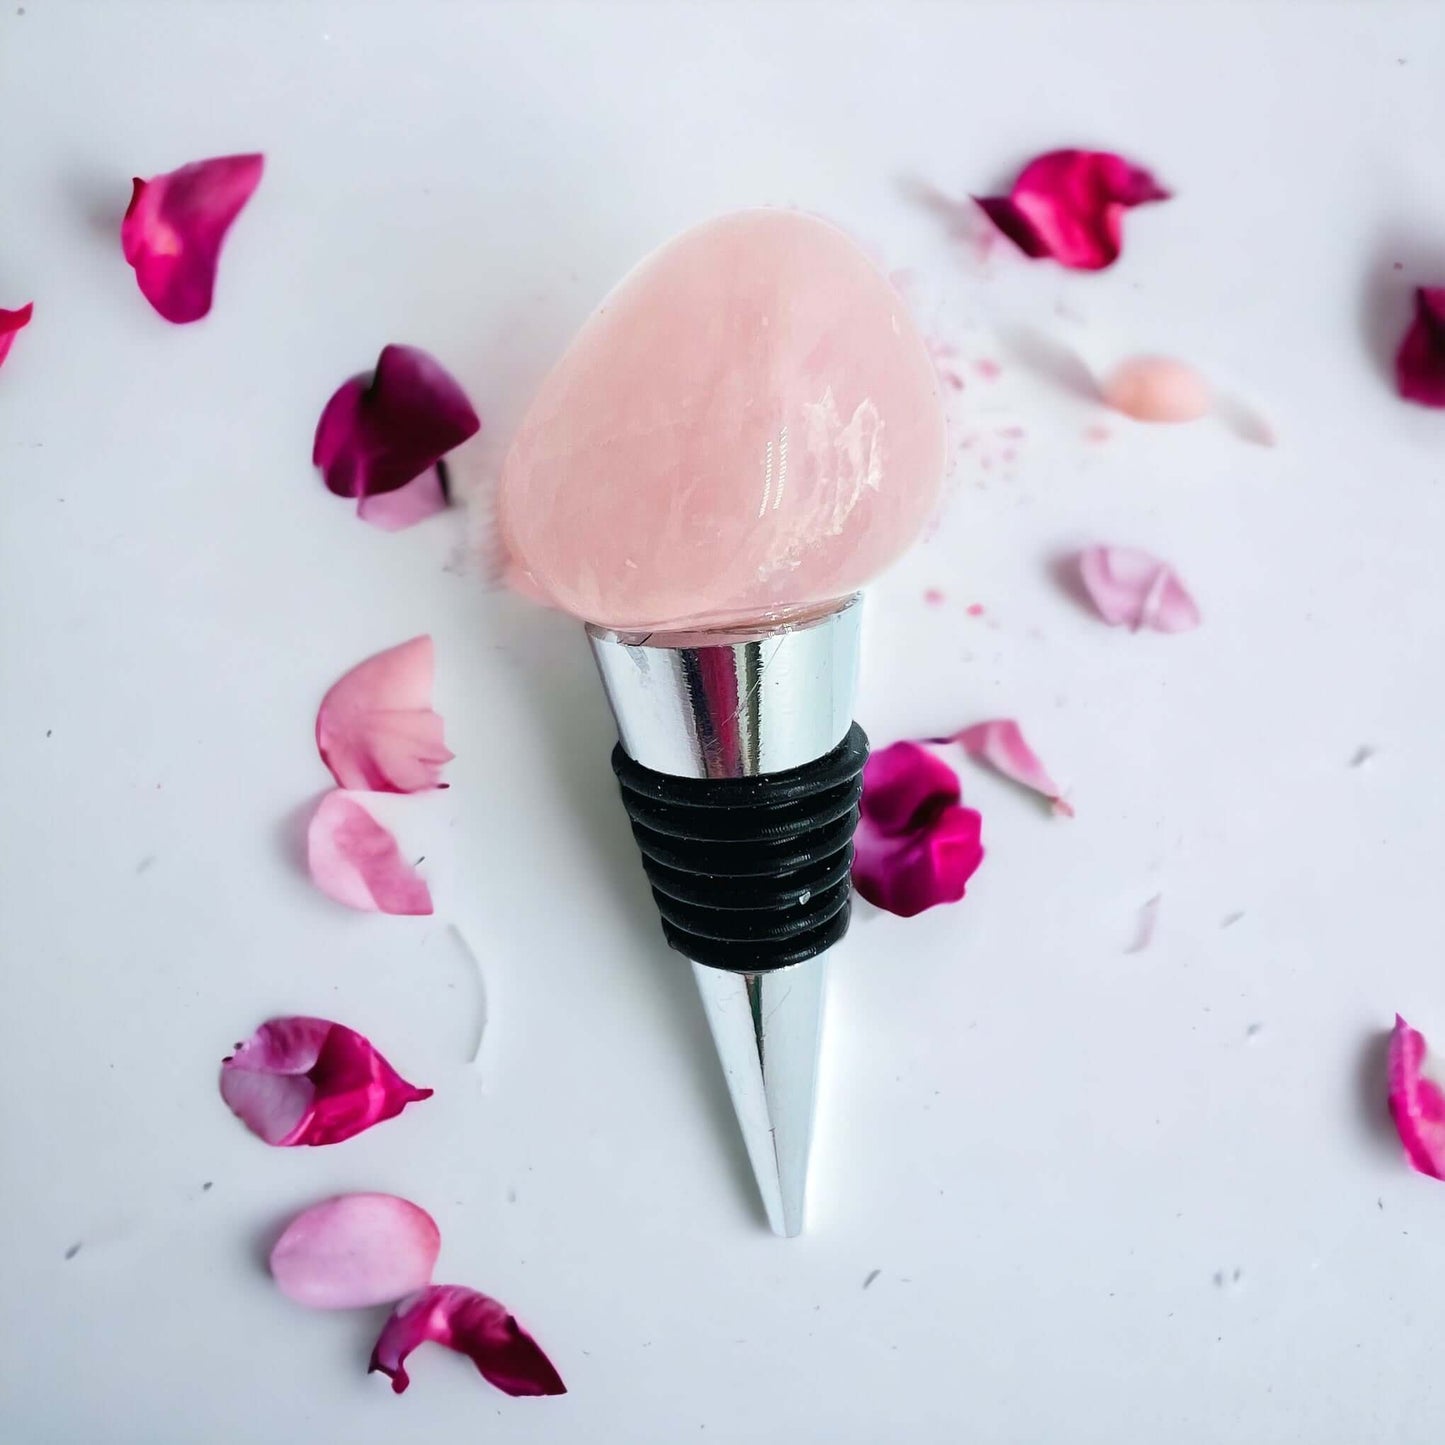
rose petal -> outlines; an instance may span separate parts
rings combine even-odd
[[[944,807],[961,801],[961,786],[956,772],[944,760],[917,743],[905,741],[871,753],[864,768],[864,790],[860,806],[861,816],[880,832],[889,835],[900,835],[921,826]]]
[[[389,532],[404,530],[447,509],[450,504],[443,462],[438,464],[395,491],[361,498],[358,503],[357,514],[361,520]]]
[[[0,309],[0,363],[4,362],[18,332],[30,323],[33,313],[33,303],[28,303],[15,310]]]
[[[980,814],[960,804],[961,792],[956,773],[942,761],[914,742],[899,742],[872,755],[865,767],[860,821],[856,832],[853,883],[866,900],[899,916],[909,917],[935,905],[963,898],[967,883],[983,860]]]
[[[1146,627],[1165,633],[1185,632],[1200,626],[1201,615],[1193,598],[1171,566],[1139,549],[1094,545],[1080,553],[1078,560],[1079,574],[1088,597],[1102,618],[1111,625],[1127,625],[1136,630]]]
[[[1170,195],[1150,173],[1114,153],[1062,149],[1036,157],[1020,173],[1007,197],[974,198],[990,219],[1022,251],[1032,258],[1048,257],[1071,269],[1096,270],[1108,267],[1118,258],[1122,242],[1121,227],[1123,212],[1137,205],[1170,199]]]
[[[210,311],[220,251],[228,230],[261,181],[264,159],[259,153],[224,157],[190,164],[150,180],[135,179],[132,198],[120,230],[125,260],[134,268],[142,294],[167,321],[184,324],[202,318]]]
[[[1397,1014],[1388,1049],[1388,1105],[1410,1163],[1417,1171],[1445,1181],[1445,1087],[1428,1072],[1433,1062],[1429,1057],[1425,1037]]]
[[[430,1340],[469,1357],[486,1380],[512,1397],[566,1394],[564,1382],[543,1351],[510,1313],[496,1301],[472,1289],[454,1285],[434,1285],[399,1303],[384,1327],[373,1351],[368,1372],[382,1372],[391,1379],[394,1393],[403,1393],[410,1383],[404,1363],[414,1348]]]
[[[434,671],[433,643],[429,635],[422,635],[373,656],[350,670],[326,692],[316,718],[316,739],[321,756],[341,788],[408,793],[439,787],[440,769],[455,756],[443,744],[443,720],[431,707]]]
[[[327,488],[337,495],[362,499],[396,491],[433,468],[440,459],[479,431],[480,421],[458,383],[427,353],[411,346],[388,345],[381,353],[373,375],[352,377],[331,396],[318,422],[313,449],[313,464],[321,469]]]
[[[437,1224],[425,1210],[405,1199],[382,1193],[356,1193],[334,1198],[305,1210],[289,1223],[269,1256],[271,1273],[282,1293],[298,1303],[318,1309],[348,1309],[388,1303],[424,1288],[430,1281],[441,1246]]]
[[[418,1089],[401,1078],[364,1035],[331,1021],[305,1017],[271,1019],[222,1063],[219,1089],[227,1105],[249,1129],[270,1144],[280,1146],[319,1146],[340,1142],[400,1113],[407,1104],[431,1097],[432,1089]]]
[[[1138,357],[1124,361],[1109,376],[1100,389],[1103,400],[1113,409],[1138,421],[1159,424],[1179,424],[1201,419],[1213,409],[1212,390],[1204,377],[1183,362],[1163,357]]]
[[[974,725],[960,731],[952,738],[971,756],[981,760],[1008,778],[1040,794],[1048,800],[1057,814],[1074,817],[1074,809],[1063,797],[1040,760],[1025,740],[1017,722],[1011,719],[998,719]]]
[[[428,885],[402,859],[394,836],[365,809],[353,793],[335,789],[322,799],[309,825],[307,839],[309,872],[314,883],[330,897],[355,909],[403,915],[429,915],[434,911]]]
[[[1414,319],[1402,340],[1396,359],[1396,374],[1399,393],[1405,399],[1435,408],[1445,407],[1445,287],[1423,288],[1416,289],[1416,310]]]

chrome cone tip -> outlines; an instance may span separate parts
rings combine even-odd
[[[696,980],[770,1226],[776,1235],[795,1238],[803,1229],[827,968],[827,952],[804,962],[766,973],[738,973],[693,963]]]

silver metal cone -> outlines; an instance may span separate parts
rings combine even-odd
[[[798,620],[747,630],[622,634],[589,625],[588,636],[626,754],[643,767],[681,779],[735,779],[783,772],[812,763],[837,747],[851,729],[862,608],[855,597],[832,609]],[[768,973],[740,973],[693,963],[695,975],[769,1221],[777,1234],[792,1237],[802,1231],[827,968],[826,954]]]
[[[740,974],[693,963],[696,980],[770,1226],[776,1235],[795,1238],[803,1230],[827,969],[827,953],[802,963],[763,974]]]

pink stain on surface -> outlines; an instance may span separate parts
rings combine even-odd
[[[998,379],[1002,373],[1002,367],[997,361],[990,358],[985,358],[974,361],[972,368],[974,373],[984,380],[993,381]]]

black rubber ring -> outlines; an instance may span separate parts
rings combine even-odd
[[[792,908],[813,894],[834,886],[851,875],[851,853],[846,849],[804,867],[773,877],[733,878],[726,906],[746,909],[767,907]],[[654,891],[678,901],[714,907],[717,891],[712,875],[692,875],[649,860],[646,870]]]
[[[822,927],[799,938],[769,944],[716,940],[685,932],[664,919],[661,926],[670,945],[694,962],[735,972],[767,972],[806,961],[836,944],[847,933],[851,911],[851,899]]]
[[[764,972],[802,962],[836,943],[846,931],[851,913],[851,867],[864,765],[868,754],[867,737],[855,723],[837,748],[810,764],[781,773],[730,780],[679,779],[644,768],[617,747],[612,761],[669,944],[697,963],[744,972]]]

